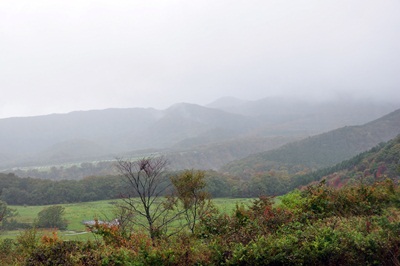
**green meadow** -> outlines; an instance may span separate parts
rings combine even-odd
[[[92,220],[96,218],[100,220],[111,220],[115,218],[113,212],[116,203],[121,202],[118,200],[105,200],[101,201],[65,204],[58,204],[65,208],[64,217],[68,223],[68,230],[59,232],[59,235],[66,240],[81,240],[94,239],[95,236],[91,233],[86,231],[86,229],[82,222],[86,220]],[[32,224],[34,224],[39,212],[50,205],[45,206],[9,206],[9,207],[17,210],[18,214],[15,218],[18,222]],[[234,210],[236,205],[239,204],[250,205],[253,199],[249,198],[217,198],[212,200],[213,204],[222,212],[228,213]],[[0,239],[9,238],[15,239],[20,234],[20,230],[15,230],[11,231],[4,231],[0,232]],[[49,234],[52,232],[48,230],[40,230],[44,234]]]

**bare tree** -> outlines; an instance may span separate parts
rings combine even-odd
[[[134,161],[117,159],[117,167],[120,173],[124,176],[128,186],[129,192],[124,197],[125,206],[134,216],[134,223],[144,228],[149,232],[150,236],[153,240],[163,234],[167,233],[169,224],[178,219],[182,212],[176,210],[177,200],[173,197],[164,197],[168,192],[172,185],[168,177],[164,172],[167,165],[166,159],[162,157],[149,157]]]

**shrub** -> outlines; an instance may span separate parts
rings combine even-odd
[[[37,229],[35,228],[31,228],[33,229],[28,229],[21,232],[19,236],[16,237],[17,250],[19,253],[28,254],[30,253],[38,246],[39,242],[39,237],[37,233]]]

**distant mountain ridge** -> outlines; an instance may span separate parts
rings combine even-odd
[[[130,109],[112,109],[93,111],[84,111],[35,117],[0,119],[0,147],[3,159],[0,163],[0,167],[10,167],[48,163],[60,163],[86,159],[91,160],[108,156],[112,158],[132,151],[148,149],[162,150],[166,149],[190,139],[197,139],[198,145],[202,145],[238,137],[256,128],[259,124],[255,119],[193,104],[180,103],[162,111],[153,109],[134,108]]]
[[[240,159],[250,154],[272,149],[294,140],[335,128],[346,125],[348,121],[341,122],[336,119],[344,111],[339,108],[327,108],[316,104],[306,112],[302,102],[291,102],[291,108],[286,108],[288,100],[272,103],[268,100],[248,101],[230,98],[218,101],[209,107],[185,103],[178,103],[164,110],[158,110],[151,108],[133,108],[84,111],[33,117],[0,119],[0,169],[29,166],[113,159],[117,156],[147,154],[142,151],[148,151],[152,154],[168,154],[176,160],[175,165],[179,168],[193,163],[193,167],[217,168],[231,160]],[[360,112],[355,112],[353,121],[363,121],[378,114],[394,110],[393,105],[375,104],[368,109],[365,104],[355,102],[353,107]],[[234,106],[234,111],[230,112],[226,111],[227,106]],[[338,102],[330,105],[338,107],[342,105]],[[274,112],[269,113],[272,107]],[[242,110],[253,110],[248,112]]]

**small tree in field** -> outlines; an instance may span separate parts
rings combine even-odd
[[[61,206],[51,206],[44,209],[38,213],[38,217],[37,226],[40,228],[57,228],[63,230],[67,228],[67,224],[66,220],[63,219],[63,216],[65,208]]]
[[[205,176],[204,171],[185,170],[184,172],[179,175],[172,177],[171,180],[175,188],[177,197],[183,206],[184,210],[184,216],[186,220],[188,226],[192,233],[194,233],[195,228],[197,221],[199,221],[212,206],[209,194],[204,190],[206,185]]]
[[[167,161],[162,157],[153,158],[152,156],[135,161],[117,159],[117,167],[119,171],[125,179],[128,185],[129,192],[123,199],[125,203],[125,208],[127,208],[129,213],[133,214],[135,224],[145,228],[149,233],[152,240],[168,232],[168,226],[174,221],[178,219],[182,212],[175,210],[176,202],[174,197],[164,197],[171,187],[171,183],[168,177],[164,173],[167,163]]]

